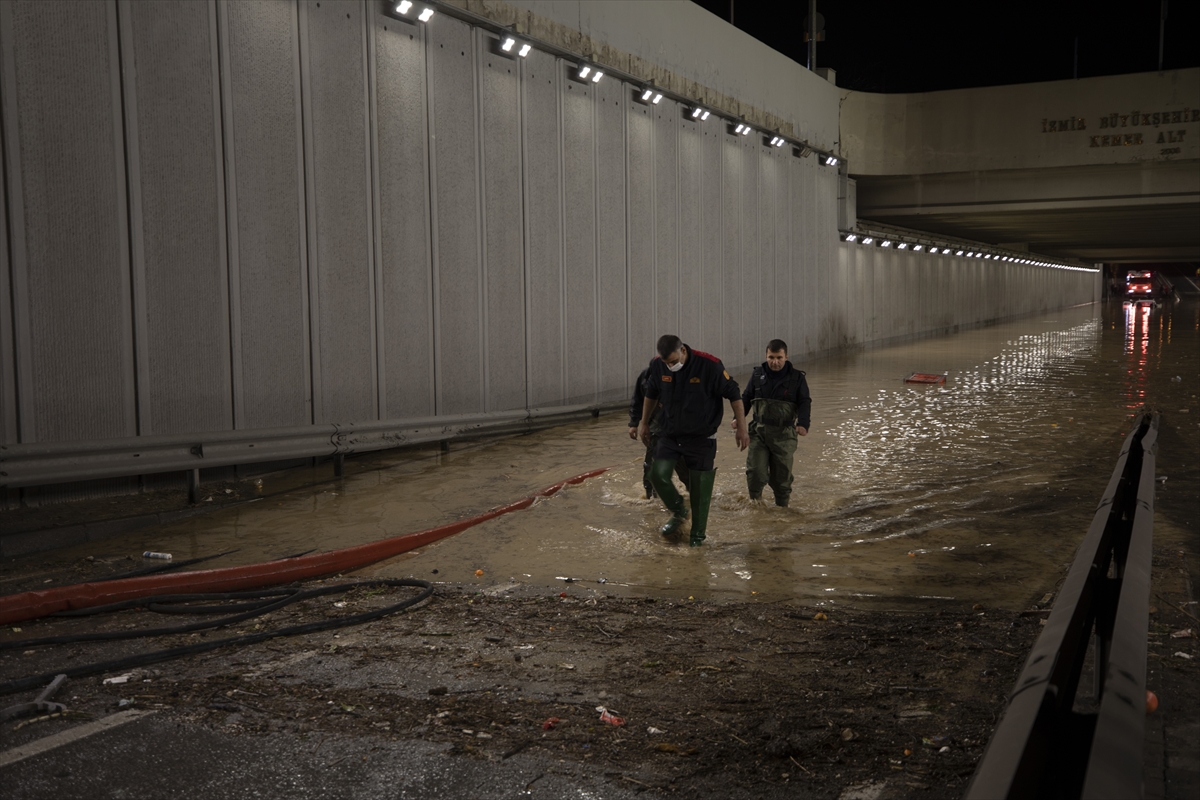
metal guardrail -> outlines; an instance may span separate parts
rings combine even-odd
[[[456,439],[527,432],[628,407],[628,400],[481,414],[343,424],[332,424],[197,434],[147,436],[87,442],[61,442],[0,445],[0,489],[129,476],[315,457],[339,456]]]
[[[1044,629],[1033,648],[1000,721],[967,789],[966,800],[1057,798],[1142,798],[1145,689],[1158,415],[1146,413],[1126,439],[1115,470]],[[1093,634],[1094,640],[1097,713],[1074,710],[1081,673]]]

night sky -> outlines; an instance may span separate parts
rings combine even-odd
[[[817,66],[835,68],[839,87],[872,92],[918,92],[1075,78],[1075,48],[1078,40],[1078,78],[1151,71],[1158,69],[1160,0],[1009,2],[913,2],[869,0],[818,0],[817,9],[825,18],[826,41],[817,44]],[[733,0],[734,22],[743,31],[802,64],[807,63],[807,45],[802,41],[808,0]],[[1170,0],[1165,31],[1164,66],[1167,70],[1200,66],[1200,1]],[[728,22],[731,0],[694,0],[698,4]]]

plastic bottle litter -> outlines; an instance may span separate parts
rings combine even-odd
[[[600,721],[615,726],[623,726],[625,723],[625,719],[612,714],[603,706],[597,706],[596,710],[600,712]]]
[[[171,560],[172,558],[172,554],[168,553],[152,551],[146,551],[142,554],[144,558],[152,559]]]

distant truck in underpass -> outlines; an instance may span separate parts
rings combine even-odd
[[[1142,299],[1161,299],[1173,295],[1174,287],[1172,283],[1160,274],[1154,271],[1138,270],[1132,270],[1127,273],[1125,280],[1125,298],[1129,300]]]

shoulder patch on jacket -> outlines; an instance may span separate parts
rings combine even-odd
[[[731,379],[729,374],[727,370],[724,370],[723,373],[724,377],[727,381]]]

